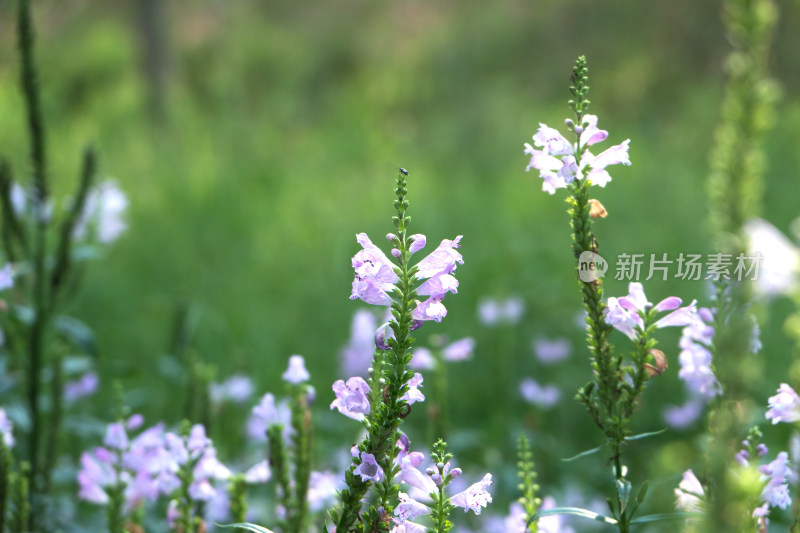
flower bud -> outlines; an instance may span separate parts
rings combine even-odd
[[[589,214],[592,219],[602,218],[606,218],[607,214],[607,211],[604,207],[598,200],[594,199],[589,199],[590,210]]]
[[[454,468],[448,473],[450,474],[450,478],[453,479],[458,477],[462,474],[462,470],[459,468]]]

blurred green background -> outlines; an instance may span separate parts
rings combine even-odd
[[[356,232],[367,232],[378,244],[391,228],[393,182],[398,165],[408,169],[413,232],[427,233],[429,243],[464,234],[459,294],[447,298],[448,318],[419,330],[422,342],[432,333],[477,337],[476,358],[453,368],[451,389],[455,426],[473,429],[459,444],[465,456],[489,468],[507,465],[520,426],[532,433],[543,485],[566,486],[559,459],[600,443],[585,412],[569,398],[590,374],[576,320],[581,303],[575,285],[564,194],[546,195],[536,173],[526,173],[522,147],[541,122],[559,128],[567,115],[568,74],[578,54],[589,58],[592,108],[610,134],[607,146],[631,138],[631,167],[612,168],[613,182],[594,192],[611,214],[596,225],[602,254],[699,252],[709,248],[705,182],[723,86],[723,60],[730,50],[720,18],[721,2],[688,0],[613,1],[376,1],[197,0],[143,1],[37,0],[34,9],[53,188],[68,195],[77,181],[80,149],[90,141],[99,150],[102,175],[115,178],[130,198],[129,230],[109,249],[105,260],[91,264],[71,312],[95,328],[105,395],[113,378],[122,379],[134,408],[155,419],[178,420],[186,393],[164,368],[179,308],[197,319],[191,343],[200,358],[216,365],[220,378],[243,371],[256,381],[259,392],[281,390],[280,377],[290,354],[304,354],[319,396],[320,442],[351,443],[350,427],[325,411],[331,398],[330,383],[339,376],[339,351],[347,339],[352,315],[361,304],[349,300]],[[784,90],[775,127],[766,138],[765,216],[785,232],[797,216],[800,106],[800,2],[781,2],[770,67]],[[18,171],[27,168],[27,141],[18,76],[12,1],[0,0],[0,151]],[[763,309],[763,375],[754,374],[762,405],[787,373],[793,352],[781,326],[792,303],[782,299]],[[677,329],[660,336],[671,367],[646,396],[637,432],[661,428],[662,397],[677,405],[685,395],[677,376]],[[670,433],[639,449],[637,464],[670,469],[662,489],[669,492],[686,466],[691,434]],[[481,297],[520,294],[528,305],[522,323],[515,327],[491,331],[478,325],[476,306]],[[565,399],[555,411],[542,413],[518,400],[517,380],[522,374],[562,384]],[[567,366],[542,369],[532,356],[529,343],[534,336],[568,336],[576,348]],[[674,280],[645,285],[651,302],[673,294],[707,303],[705,285]],[[571,481],[604,485],[603,461],[589,459],[577,466]],[[608,280],[607,295],[627,293],[625,282]],[[498,488],[502,499],[512,497],[512,483]]]

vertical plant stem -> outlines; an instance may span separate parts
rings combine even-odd
[[[21,60],[21,80],[26,104],[28,128],[30,137],[33,178],[35,221],[35,239],[33,261],[34,278],[33,283],[33,296],[34,320],[30,332],[28,380],[28,398],[31,420],[31,429],[29,441],[30,477],[30,490],[32,497],[37,491],[39,472],[39,441],[41,434],[41,421],[38,402],[40,391],[40,375],[44,350],[44,338],[47,316],[45,288],[45,263],[48,216],[47,210],[48,190],[46,171],[44,126],[41,114],[37,74],[34,62],[34,36],[29,0],[19,0],[18,19],[18,31]]]

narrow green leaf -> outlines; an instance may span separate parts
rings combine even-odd
[[[567,458],[563,458],[562,461],[566,462],[570,462],[583,457],[599,452],[602,449],[603,445],[598,446],[598,447],[584,451],[574,456]]]
[[[231,528],[238,528],[247,530],[256,533],[275,533],[270,530],[261,526],[255,524],[249,523],[245,523],[223,524],[216,523],[214,524],[220,527]]]
[[[526,526],[545,516],[560,514],[573,515],[609,524],[617,524],[617,520],[586,509],[573,507],[560,507],[550,509],[537,511],[527,522]]]
[[[658,435],[663,433],[667,431],[667,427],[657,431],[643,433],[631,436],[625,437],[625,441],[631,441],[638,440],[649,437]]]
[[[630,524],[654,522],[677,519],[700,518],[704,517],[703,513],[697,512],[682,511],[680,512],[666,513],[662,514],[646,515],[632,520]]]
[[[55,329],[69,341],[76,346],[88,354],[93,356],[97,355],[94,333],[85,323],[73,317],[61,315],[54,317],[53,322]]]

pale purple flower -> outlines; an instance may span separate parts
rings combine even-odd
[[[96,373],[92,371],[84,373],[80,378],[66,382],[63,389],[63,398],[69,402],[74,402],[81,398],[89,396],[93,394],[97,391],[99,384],[99,379]]]
[[[247,483],[255,484],[256,483],[266,483],[271,477],[271,471],[268,460],[264,460],[256,464],[247,470],[244,474],[244,478]]]
[[[342,373],[344,376],[365,375],[371,363],[375,348],[375,335],[377,327],[377,321],[374,314],[364,309],[360,309],[354,314],[351,325],[350,336],[348,343],[340,352]]]
[[[319,511],[336,503],[338,498],[338,492],[343,488],[342,476],[333,473],[328,471],[322,472],[312,471],[310,475],[309,484],[307,495],[310,510],[313,512]]]
[[[332,387],[333,391],[336,395],[336,398],[330,405],[331,410],[335,408],[341,413],[350,418],[357,420],[363,420],[370,411],[369,395],[370,391],[369,386],[363,378],[357,376],[349,378],[346,383],[342,380],[337,380]]]
[[[212,404],[219,405],[227,401],[235,403],[242,403],[250,399],[254,391],[254,386],[250,377],[242,374],[237,374],[232,376],[222,383],[209,383],[209,398]]]
[[[355,271],[355,278],[353,282],[350,299],[359,298],[368,304],[391,306],[392,300],[388,293],[394,289],[394,285],[399,279],[394,271],[395,267],[388,258],[378,247],[374,245],[365,233],[359,233],[356,241],[364,247],[352,259],[352,266]]]
[[[543,190],[554,195],[556,189],[564,188],[575,179],[587,179],[594,185],[603,187],[612,179],[605,168],[614,164],[631,165],[628,154],[630,139],[595,156],[588,150],[584,150],[579,163],[575,157],[576,147],[567,141],[558,131],[541,123],[539,128],[533,137],[534,147],[526,142],[524,152],[532,157],[525,171],[535,168],[540,171],[540,176],[543,180]],[[581,125],[575,128],[580,135],[581,148],[606,140],[608,133],[597,128],[597,117],[593,115],[585,115]]]
[[[791,504],[791,498],[788,492],[788,482],[792,473],[788,466],[788,453],[783,451],[778,454],[776,459],[767,465],[763,465],[758,469],[763,475],[762,480],[766,480],[767,484],[763,490],[761,496],[762,500],[769,504],[770,506],[784,509]]]
[[[656,312],[673,311],[655,322],[654,326],[658,328],[676,326],[685,326],[691,324],[697,315],[696,302],[694,301],[688,306],[680,308],[681,300],[676,297],[668,297],[654,306],[646,298],[641,283],[631,282],[629,286],[629,295],[620,298],[610,297],[607,302],[607,306],[604,319],[607,323],[623,333],[632,340],[636,340],[645,326],[641,314],[647,313],[651,306]]]
[[[398,476],[399,480],[418,490],[423,495],[428,495],[437,490],[437,486],[430,476],[423,473],[417,468],[421,461],[414,461],[410,460],[401,464],[401,470]]]
[[[479,302],[478,309],[478,316],[481,323],[487,326],[494,326],[500,323],[515,324],[520,320],[524,312],[525,306],[523,299],[518,296],[512,296],[504,300],[497,300],[490,298],[484,298]]]
[[[425,400],[425,397],[419,389],[422,385],[423,377],[420,373],[415,373],[408,383],[408,391],[400,398],[405,400],[408,405]]]
[[[748,241],[748,256],[761,258],[757,273],[757,277],[753,278],[756,291],[760,295],[768,297],[793,294],[798,286],[798,279],[800,272],[800,249],[779,230],[766,220],[756,218],[747,222],[743,228]]]
[[[109,499],[106,489],[117,483],[117,474],[112,463],[114,457],[103,448],[96,448],[93,453],[85,452],[81,455],[81,468],[77,475],[79,490],[78,497],[83,500],[100,505],[106,504]]]
[[[426,533],[429,531],[427,527],[408,521],[401,524],[396,524],[392,529],[390,533]]]
[[[676,509],[683,511],[697,511],[701,510],[702,499],[704,498],[704,489],[691,469],[684,472],[682,479],[678,486],[674,491],[676,498]]]
[[[305,366],[303,357],[299,355],[292,355],[289,360],[288,369],[282,374],[282,378],[286,381],[292,384],[297,385],[310,379],[310,375],[306,369]]]
[[[415,370],[429,370],[435,368],[435,360],[431,351],[427,348],[423,347],[419,347],[412,351],[412,359],[410,365],[411,368]]]
[[[287,401],[284,400],[277,404],[274,395],[270,393],[266,393],[262,398],[259,404],[253,408],[247,426],[247,432],[250,437],[255,440],[262,441],[266,440],[267,429],[272,425],[282,425],[284,429],[283,438],[287,440],[292,431],[290,423],[291,417],[291,413]]]
[[[13,425],[12,421],[8,417],[6,411],[0,407],[0,435],[3,439],[6,447],[10,448],[9,449],[14,447],[15,441],[13,434]]]
[[[122,422],[108,424],[104,441],[104,445],[110,448],[118,450],[125,450],[128,446],[128,438],[125,426]]]
[[[467,337],[462,339],[455,341],[444,348],[443,353],[443,359],[449,361],[460,361],[470,359],[475,348],[475,341],[472,337]]]
[[[414,500],[407,494],[403,492],[399,492],[398,496],[400,503],[395,508],[394,513],[397,518],[395,522],[402,523],[420,516],[429,514],[431,510],[428,506]]]
[[[380,482],[384,479],[385,475],[381,467],[377,463],[374,455],[366,452],[360,452],[360,464],[353,470],[353,474],[360,476],[363,482],[371,481]]]
[[[548,515],[537,520],[537,528],[538,533],[575,533],[574,529],[564,524],[565,519],[564,515],[554,514],[556,515]],[[557,507],[554,498],[547,496],[542,501],[542,503],[539,509],[544,510],[552,509]],[[525,530],[520,530],[521,533]]]
[[[662,416],[667,425],[674,429],[685,429],[691,426],[701,415],[705,404],[704,400],[698,397],[693,397],[688,400],[682,405],[677,406],[673,405],[667,406],[662,412]]]
[[[93,236],[101,243],[108,244],[114,241],[128,227],[124,219],[124,214],[128,205],[128,200],[114,181],[110,180],[99,184],[88,193],[82,213],[76,224],[73,234],[75,238],[80,240],[85,238],[91,230]]]
[[[527,533],[527,514],[521,504],[515,501],[509,506],[509,515],[494,526],[491,530],[500,533]]]
[[[557,404],[560,399],[561,394],[559,389],[555,385],[549,384],[543,386],[538,383],[532,378],[524,378],[520,383],[519,387],[520,393],[525,401],[546,409],[552,407]]]
[[[416,320],[426,321],[431,320],[439,322],[446,316],[447,310],[441,302],[441,298],[431,296],[423,302],[418,302],[412,313],[412,318]]]
[[[773,424],[780,422],[785,422],[790,423],[800,420],[800,398],[793,388],[786,383],[782,383],[779,388],[776,395],[769,398],[768,402],[769,408],[765,415],[767,419],[771,419]]]
[[[8,289],[14,287],[13,276],[13,269],[11,263],[6,263],[4,267],[0,271],[0,291]]]
[[[685,382],[691,396],[708,400],[721,393],[721,386],[711,368],[712,355],[709,349],[714,333],[714,328],[710,325],[714,320],[712,311],[702,307],[687,326],[683,328],[679,345],[681,349],[679,360],[681,368],[678,375]]]
[[[487,490],[492,483],[492,475],[488,472],[482,480],[472,485],[464,491],[453,496],[449,500],[451,504],[463,508],[466,512],[470,510],[479,515],[482,509],[492,502],[491,494]]]
[[[537,358],[544,364],[551,364],[562,361],[568,358],[571,352],[572,346],[568,339],[563,338],[549,339],[540,337],[533,340],[533,351]]]

